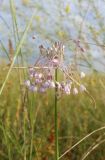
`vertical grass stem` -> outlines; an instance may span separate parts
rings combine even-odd
[[[55,116],[54,114],[55,118],[55,160],[58,160],[59,158],[59,153],[58,140],[58,112],[57,99],[57,93],[58,89],[56,84],[55,91]],[[55,81],[57,81],[57,80],[58,74],[57,76],[58,72],[57,74],[57,67],[55,70]]]

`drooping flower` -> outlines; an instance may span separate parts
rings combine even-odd
[[[49,88],[49,81],[48,80],[44,82],[42,86],[45,88]]]
[[[26,87],[29,87],[30,85],[30,80],[26,80],[24,83]]]
[[[63,92],[65,88],[65,82],[63,82],[65,81],[61,82],[60,86],[61,86],[60,88]]]
[[[43,74],[41,73],[39,73],[38,76],[39,79],[42,78]]]
[[[29,88],[29,90],[33,92],[37,92],[37,87],[34,85],[30,85]]]
[[[35,79],[35,83],[38,84],[42,83],[42,79]]]
[[[70,94],[70,88],[68,84],[66,84],[64,88],[65,93],[68,95]]]
[[[81,92],[86,91],[86,87],[85,86],[81,84],[80,86],[80,90]]]
[[[34,77],[35,71],[32,67],[30,68],[29,69],[29,75],[31,79]]]
[[[59,65],[59,60],[57,56],[53,58],[52,61],[53,66],[56,67]]]

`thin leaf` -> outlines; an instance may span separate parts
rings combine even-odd
[[[27,25],[22,37],[16,49],[16,50],[13,60],[11,64],[8,72],[3,84],[1,87],[0,91],[0,95],[1,95],[5,86],[11,72],[12,68],[19,53],[20,49],[22,46],[28,31],[31,25],[32,21],[34,17],[34,12],[28,24]]]

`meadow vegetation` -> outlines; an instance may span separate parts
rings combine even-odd
[[[9,33],[6,37],[6,41],[3,41],[0,37],[0,51],[3,55],[0,61],[0,160],[59,160],[57,159],[66,160],[105,160],[105,76],[104,72],[100,72],[93,65],[95,61],[92,57],[93,50],[97,55],[97,48],[100,47],[99,53],[102,54],[102,60],[104,60],[104,38],[103,39],[104,31],[104,20],[100,19],[101,15],[98,10],[99,8],[95,5],[94,1],[90,1],[85,4],[83,0],[76,2],[72,5],[64,3],[58,3],[62,1],[56,1],[55,6],[55,18],[52,11],[46,10],[46,7],[38,2],[34,4],[29,0],[22,0],[21,9],[15,6],[14,0],[9,0],[9,12],[11,16],[11,26],[8,26],[8,21],[7,23],[1,14],[0,17],[4,25]],[[39,45],[39,39],[45,40],[45,47],[47,41],[51,44],[56,40],[62,42],[66,45],[68,51],[66,51],[72,55],[66,57],[70,62],[74,61],[78,68],[87,67],[89,71],[83,79],[83,84],[85,85],[88,92],[79,93],[75,95],[71,93],[68,95],[64,94],[57,97],[57,108],[58,112],[55,117],[55,99],[56,95],[54,90],[52,89],[44,93],[31,92],[25,85],[25,81],[28,77],[29,60],[27,63],[28,58],[30,58],[33,53],[38,54],[36,45],[38,45],[40,49],[47,49]],[[95,20],[94,22],[99,30],[92,26],[90,16],[85,24],[85,19],[88,13],[94,13]],[[24,8],[30,11],[32,8],[32,16],[24,16],[25,10],[20,11]],[[71,13],[71,8],[73,5],[78,7],[79,12],[74,14]],[[59,147],[59,155],[55,157],[57,146],[56,140],[58,141]],[[22,27],[23,23],[19,27],[20,18],[26,27]],[[62,75],[58,72],[58,79],[62,79]],[[104,63],[98,59],[99,64],[104,66]],[[53,55],[50,60],[56,60],[56,56],[53,58]],[[52,17],[55,29],[52,27]],[[60,44],[62,48],[62,43],[58,43],[58,49]],[[55,128],[55,120],[57,120],[57,125]],[[20,68],[20,66],[26,66],[26,68]],[[89,34],[84,35],[86,30]],[[83,13],[81,14],[81,8],[83,8]],[[72,29],[76,30],[74,31],[72,36]],[[37,55],[35,55],[34,60],[36,60]],[[58,132],[58,137],[54,134]],[[49,7],[50,5],[50,1],[48,1]],[[35,39],[36,43],[32,43]],[[90,43],[90,36],[92,41]],[[65,25],[61,22],[65,22]],[[46,29],[43,27],[49,27]],[[79,65],[77,64],[79,59]],[[38,34],[39,37],[35,36]],[[70,28],[70,31],[67,29]],[[47,51],[49,51],[48,47]],[[50,51],[52,51],[51,47]]]
[[[24,80],[23,72],[16,69],[12,69],[11,73],[3,93],[0,99],[0,159],[6,160],[15,158],[15,160],[32,159],[45,160],[50,159],[54,160],[54,145],[55,141],[54,134],[54,91],[49,92],[42,94],[37,93],[33,94],[28,91],[29,90],[25,91],[24,86],[20,83],[19,74],[21,74],[21,82],[25,81]],[[96,103],[96,109],[91,98],[84,93],[80,93],[76,96],[71,94],[70,96],[65,95],[58,100],[58,119],[59,137],[59,141],[60,155],[70,148],[81,139],[93,131],[99,128],[104,126],[105,122],[105,115],[104,117],[105,109],[105,102],[104,98],[105,86],[105,74],[95,72],[86,75],[85,80],[86,86],[91,94],[94,98]],[[82,142],[69,152],[61,159],[68,160],[82,159],[84,154],[85,156],[88,150],[90,155],[86,158],[90,160],[94,160],[104,159],[105,155],[104,148],[104,143],[100,144],[97,148],[92,151],[92,148],[101,141],[105,139],[104,129],[95,133]],[[0,67],[0,87],[5,79],[7,72],[6,64],[2,64]]]

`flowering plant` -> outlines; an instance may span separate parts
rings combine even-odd
[[[64,50],[65,46],[60,42],[55,42],[54,45],[53,44],[51,48],[46,48],[42,45],[39,46],[40,51],[40,55],[38,59],[35,63],[34,66],[29,68],[29,79],[25,81],[25,84],[27,88],[31,91],[35,92],[39,92],[43,93],[47,91],[48,89],[55,88],[56,86],[58,93],[70,95],[70,93],[73,93],[74,95],[78,94],[79,90],[81,92],[86,91],[86,87],[82,84],[79,83],[80,80],[85,77],[85,73],[84,72],[78,73],[74,64],[68,65],[70,66],[65,66],[64,61]],[[63,81],[56,81],[55,78],[55,70],[62,72]],[[78,79],[78,80],[75,79],[79,78]]]
[[[29,76],[28,80],[25,81],[25,85],[30,91],[34,92],[38,92],[43,93],[50,89],[54,89],[55,91],[55,116],[54,114],[55,120],[55,160],[58,160],[59,158],[59,154],[58,135],[58,123],[57,119],[58,115],[57,104],[58,95],[64,95],[62,94],[70,95],[71,93],[75,95],[76,95],[80,92],[87,91],[85,86],[84,85],[80,83],[82,78],[86,77],[84,72],[78,73],[78,71],[75,62],[73,65],[73,63],[67,66],[65,65],[64,60],[64,50],[65,46],[60,42],[55,42],[50,48],[46,48],[42,45],[39,46],[40,51],[40,55],[38,59],[36,61],[34,65],[34,66],[29,68]],[[62,74],[61,79],[63,80],[58,81],[58,73],[61,72]]]

